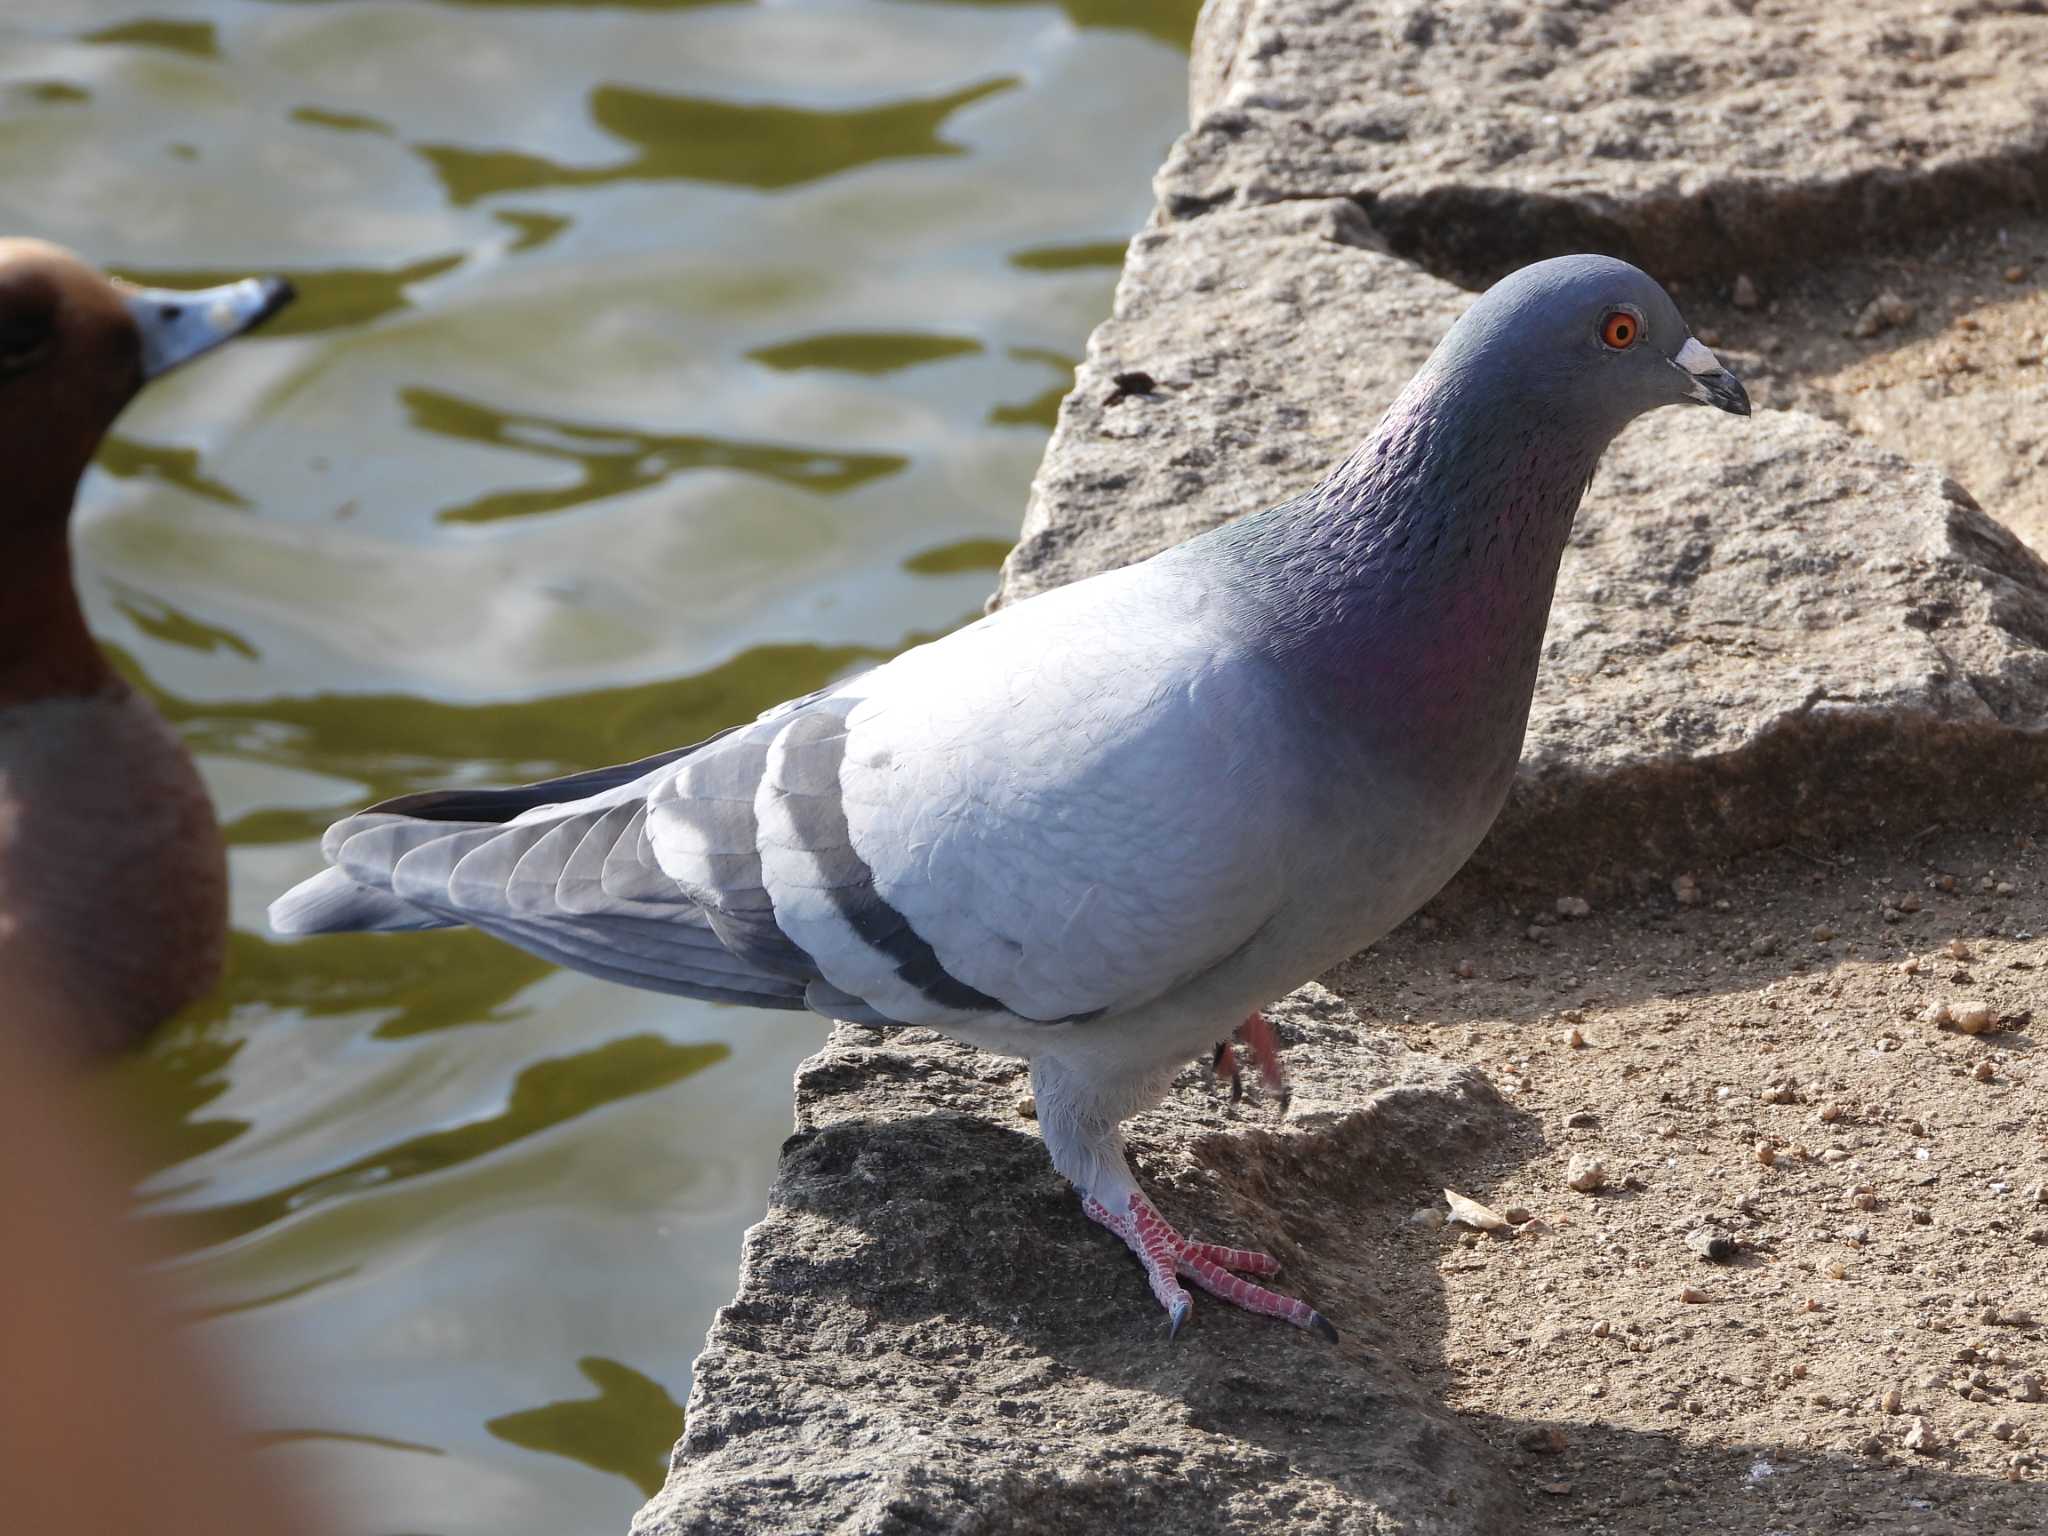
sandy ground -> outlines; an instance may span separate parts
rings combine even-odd
[[[1384,1315],[1408,1318],[1406,1365],[1521,1465],[1545,1531],[1737,1533],[2048,1531],[2048,1101],[2036,1044],[2048,1025],[2048,914],[2048,808],[1986,826],[1878,830],[1860,847],[1774,851],[1722,869],[1659,876],[1629,905],[1564,918],[1556,898],[1451,910],[1416,920],[1327,979],[1360,1011],[1424,1050],[1483,1067],[1511,1107],[1508,1132],[1465,1165],[1433,1170],[1367,1221]],[[1469,1196],[1536,1219],[1509,1237],[1430,1225],[1438,1176]],[[1732,1241],[1733,1258],[1713,1263],[1686,1242],[1701,1227]],[[1567,1185],[1575,1158],[1600,1162],[1606,1186],[1584,1194]],[[1990,1028],[1973,1036],[1927,1018],[1940,1004]]]
[[[2039,551],[2048,553],[2048,218],[2007,219],[1949,232],[1941,238],[1786,275],[1748,281],[1746,289],[1680,291],[1688,320],[1746,381],[1757,404],[1811,410],[1911,458],[1942,464],[1991,512]]]

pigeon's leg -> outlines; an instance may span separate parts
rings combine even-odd
[[[1262,1012],[1253,1012],[1235,1031],[1237,1038],[1243,1041],[1258,1067],[1264,1087],[1276,1097],[1280,1113],[1284,1116],[1289,1108],[1291,1097],[1280,1058],[1276,1033]],[[1242,1098],[1242,1082],[1233,1047],[1226,1041],[1219,1045],[1217,1054],[1218,1072],[1221,1076],[1225,1052],[1229,1053],[1233,1103]]]
[[[1183,1276],[1211,1294],[1253,1313],[1274,1317],[1314,1331],[1335,1342],[1336,1329],[1307,1303],[1266,1289],[1232,1270],[1270,1277],[1281,1267],[1270,1255],[1191,1240],[1180,1235],[1141,1192],[1132,1191],[1122,1211],[1113,1210],[1091,1195],[1083,1194],[1084,1213],[1121,1237],[1143,1263],[1154,1294],[1168,1314],[1171,1338],[1192,1312],[1192,1300],[1175,1276]]]
[[[1129,1171],[1121,1141],[1119,1106],[1102,1107],[1099,1086],[1055,1059],[1040,1055],[1032,1062],[1032,1083],[1040,1128],[1056,1168],[1080,1189],[1085,1214],[1123,1239],[1143,1265],[1155,1296],[1168,1315],[1171,1336],[1192,1312],[1192,1299],[1179,1281],[1183,1278],[1234,1305],[1336,1338],[1334,1327],[1305,1302],[1273,1292],[1242,1276],[1272,1276],[1281,1265],[1266,1254],[1190,1240],[1175,1230],[1139,1190]]]
[[[1231,1102],[1236,1105],[1243,1099],[1243,1085],[1242,1074],[1235,1050],[1231,1042],[1227,1040],[1218,1043],[1214,1052],[1213,1067],[1218,1081],[1228,1080],[1231,1088]]]

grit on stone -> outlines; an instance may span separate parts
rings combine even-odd
[[[1687,286],[1680,297],[1689,318],[1744,379],[1757,406],[1811,410],[1909,458],[1942,465],[2038,552],[2048,553],[2048,216],[1999,218],[1760,279],[1747,275]]]
[[[1459,1172],[1463,1194],[1535,1216],[1509,1240],[1383,1215],[1373,1304],[1432,1325],[1407,1337],[1399,1358],[1513,1461],[1531,1498],[1533,1530],[1565,1532],[2039,1531],[2048,1527],[2048,1195],[2048,1084],[2041,1055],[2048,963],[2048,807],[1966,826],[1888,827],[1836,847],[1788,849],[1661,879],[1641,896],[1567,920],[1555,901],[1443,903],[1328,978],[1368,1021],[1391,1025],[1415,1048],[1482,1071],[1514,1109],[1510,1130]],[[1975,1037],[1928,1021],[1941,1004],[1987,1007],[1997,1025]],[[1591,1196],[1566,1187],[1574,1156],[1603,1161],[1608,1185]],[[1731,1261],[1707,1262],[1687,1238],[1705,1227],[1734,1241]],[[1407,1190],[1413,1207],[1442,1206],[1426,1176]]]

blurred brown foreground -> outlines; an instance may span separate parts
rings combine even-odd
[[[150,1257],[125,1219],[126,1190],[119,1139],[83,1105],[76,1081],[37,1043],[78,1036],[92,1024],[19,976],[0,977],[0,1356],[6,1379],[0,1394],[0,1531],[104,1536],[315,1536],[325,1529],[259,1465],[255,1451],[229,1427],[232,1408],[224,1383],[172,1321],[172,1308],[145,1268]]]

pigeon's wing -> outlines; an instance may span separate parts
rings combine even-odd
[[[647,835],[656,860],[710,915],[730,949],[815,974],[808,1000],[823,1013],[940,1027],[995,1016],[1062,1022],[1135,1007],[1208,969],[1247,943],[1280,907],[1284,884],[1274,819],[1291,800],[1273,781],[1285,756],[1274,749],[1273,699],[1260,664],[1234,649],[1194,603],[1161,602],[1157,586],[1116,574],[1006,610],[854,681],[837,693],[678,762],[648,797]]]

